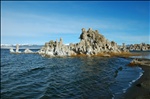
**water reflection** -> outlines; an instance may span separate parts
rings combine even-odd
[[[138,54],[140,55],[138,56],[132,56],[132,58],[143,58],[150,59],[150,51],[145,52],[147,51],[143,52],[139,52],[141,51],[137,52],[133,52],[131,53]]]

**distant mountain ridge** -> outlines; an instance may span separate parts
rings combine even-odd
[[[39,49],[44,45],[32,44],[19,44],[19,48],[22,49],[27,49],[25,48],[34,49]],[[1,44],[1,49],[10,49],[11,48],[16,49],[16,44]]]

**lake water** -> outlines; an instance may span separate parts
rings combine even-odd
[[[132,56],[132,58],[141,58],[150,59],[150,51],[143,51],[145,52],[139,51],[132,51],[134,52],[130,52],[134,54],[139,54],[139,56]]]
[[[126,89],[130,87],[134,81],[138,79],[142,74],[142,69],[138,67],[128,67],[127,65],[132,59],[117,58],[117,57],[112,58],[96,57],[80,57],[72,58],[74,57],[60,58],[44,58],[37,54],[9,54],[9,50],[1,49],[1,99],[22,99],[20,98],[27,99],[111,99],[113,98],[118,99],[123,98],[123,94],[125,93]]]

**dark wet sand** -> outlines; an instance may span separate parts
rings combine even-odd
[[[150,64],[146,65],[148,66],[140,66],[143,70],[144,72],[140,79],[139,78],[136,82],[135,81],[132,85],[127,91],[124,96],[124,99],[150,99]],[[148,61],[150,61],[149,59]]]

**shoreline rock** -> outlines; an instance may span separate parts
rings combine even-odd
[[[137,66],[141,67],[144,72],[143,73],[143,74],[137,81],[132,84],[132,85],[127,91],[124,95],[124,99],[150,99],[150,71],[149,73],[150,69],[150,59],[138,58],[134,59],[130,62],[135,64],[129,65],[130,66]]]
[[[150,66],[150,59],[138,59],[136,58],[134,59],[127,65],[132,66],[138,66],[136,65],[141,66]]]

